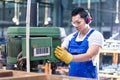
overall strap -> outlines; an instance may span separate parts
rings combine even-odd
[[[93,32],[96,30],[92,29],[91,30],[86,36],[84,39],[88,39],[88,38],[92,33]],[[76,38],[79,33],[80,32],[76,32],[73,36],[72,40],[73,39],[77,39]]]
[[[79,32],[77,32],[72,36],[76,37],[77,37],[77,36]]]
[[[80,32],[77,32],[73,35],[72,40],[75,40],[77,36],[79,33]]]
[[[96,31],[93,29],[86,35],[85,39],[89,39],[88,38],[92,33],[92,32]]]

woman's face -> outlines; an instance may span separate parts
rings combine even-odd
[[[75,16],[72,16],[72,25],[77,29],[75,30],[82,31],[85,29],[86,29],[86,23],[83,17],[82,19],[81,16],[79,14]]]

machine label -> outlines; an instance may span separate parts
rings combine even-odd
[[[40,48],[34,48],[33,52],[34,50],[34,56],[46,56],[50,55],[50,47],[42,47]]]

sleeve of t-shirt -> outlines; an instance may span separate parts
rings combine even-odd
[[[64,38],[63,43],[62,41],[61,47],[68,49],[69,42],[72,38],[75,33],[73,33]]]
[[[89,46],[95,44],[95,45],[99,45],[99,46],[103,47],[104,39],[103,35],[99,32],[98,31],[94,31],[89,38]]]

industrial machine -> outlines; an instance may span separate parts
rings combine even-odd
[[[51,66],[55,66],[58,61],[59,63],[59,61],[54,55],[54,50],[59,44],[59,46],[61,45],[61,41],[64,36],[65,38],[65,32],[63,28],[57,27],[30,27],[30,39],[29,43],[30,51],[30,63],[31,71],[33,71],[37,70],[37,65],[40,64],[44,64],[48,61],[52,63]],[[6,49],[6,53],[8,54],[7,57],[7,63],[15,65],[16,64],[17,69],[24,70],[26,70],[26,27],[9,27],[7,31],[8,39]]]

